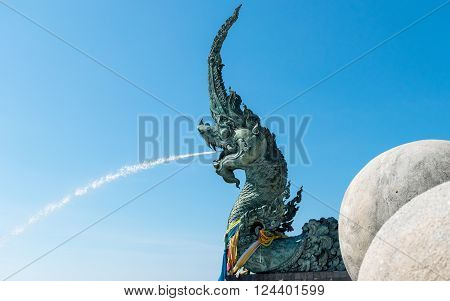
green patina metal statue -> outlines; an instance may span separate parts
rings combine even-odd
[[[246,181],[230,213],[225,239],[224,265],[221,279],[228,275],[247,273],[318,271],[341,271],[345,269],[339,248],[337,222],[334,218],[311,220],[302,227],[303,231],[300,235],[288,237],[285,233],[293,230],[292,223],[298,209],[298,204],[301,200],[302,189],[298,191],[296,197],[288,202],[290,185],[287,180],[287,164],[275,141],[275,135],[261,125],[260,118],[244,105],[241,109],[242,100],[235,91],[225,89],[221,73],[223,66],[220,51],[229,30],[238,17],[240,5],[221,28],[214,40],[208,59],[208,75],[211,115],[216,124],[200,123],[198,129],[208,145],[214,149],[218,148],[222,150],[218,158],[213,164],[217,174],[221,176],[225,182],[234,184],[239,188],[240,183],[233,171],[239,168],[245,172]]]

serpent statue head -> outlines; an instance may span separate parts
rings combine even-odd
[[[233,170],[239,169],[245,170],[253,164],[265,154],[267,149],[267,141],[265,133],[265,129],[260,126],[259,118],[255,115],[246,107],[242,110],[240,108],[241,98],[232,90],[224,103],[218,102],[211,100],[211,111],[215,124],[211,125],[207,123],[200,122],[198,129],[200,133],[210,147],[216,150],[218,147],[221,151],[219,157],[213,164],[217,174],[223,177],[224,181],[228,183],[234,183],[239,188],[239,181],[234,175]],[[235,116],[230,119],[230,115]]]

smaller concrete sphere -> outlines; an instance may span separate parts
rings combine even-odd
[[[350,184],[344,196],[340,210],[339,225],[339,238],[342,256],[348,272],[353,280],[358,279],[358,273],[366,252],[375,235],[385,222],[401,207],[415,197],[437,185],[450,181],[450,141],[440,140],[422,140],[398,146],[381,154],[370,161],[355,177]]]
[[[416,197],[397,211],[381,228],[373,240],[365,256],[359,272],[358,280],[403,280],[416,281],[439,280],[450,280],[450,182],[446,182],[423,193]]]

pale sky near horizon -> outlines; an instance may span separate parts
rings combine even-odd
[[[442,1],[233,1],[26,1],[5,0],[4,2],[177,110],[196,120],[209,113],[206,59],[213,39],[218,29],[239,3],[243,3],[239,19],[231,30],[223,48],[225,86],[232,86],[255,113],[265,117],[275,108],[438,6]],[[178,114],[5,6],[0,1],[0,142],[0,237],[21,224],[47,204],[59,200],[77,188],[124,165],[138,163],[138,116],[148,115],[173,122]],[[385,150],[417,139],[450,139],[450,38],[450,4],[380,47],[362,59],[276,112],[276,116],[312,117],[303,141],[312,164],[303,165],[297,153],[289,164],[289,179],[316,196],[329,207],[305,194],[294,225],[298,235],[306,220],[337,215],[343,195],[350,181],[367,162]],[[212,165],[196,159],[191,165],[124,208],[16,275],[11,280],[216,280],[220,270],[226,219],[239,191],[215,174]],[[180,162],[165,164],[107,185],[71,203],[0,248],[0,278],[4,278],[82,229],[186,165]],[[184,129],[180,139],[193,139],[195,151],[206,151],[204,142],[195,130]],[[170,136],[167,148],[161,140],[161,154],[172,155],[178,151]],[[280,143],[289,151],[290,138],[274,130]],[[174,135],[170,128],[165,134]]]

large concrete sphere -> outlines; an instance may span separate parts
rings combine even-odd
[[[381,154],[369,162],[355,177],[350,184],[344,196],[340,211],[339,224],[339,238],[341,250],[345,265],[352,279],[356,280],[365,254],[373,238],[381,227],[397,210],[416,196],[428,190],[433,187],[450,180],[450,141],[438,140],[422,140],[398,146]]]
[[[359,272],[358,280],[406,280],[415,281],[438,280],[450,280],[450,182],[446,182],[423,193],[413,199],[401,208],[384,224],[376,235],[366,253]]]

